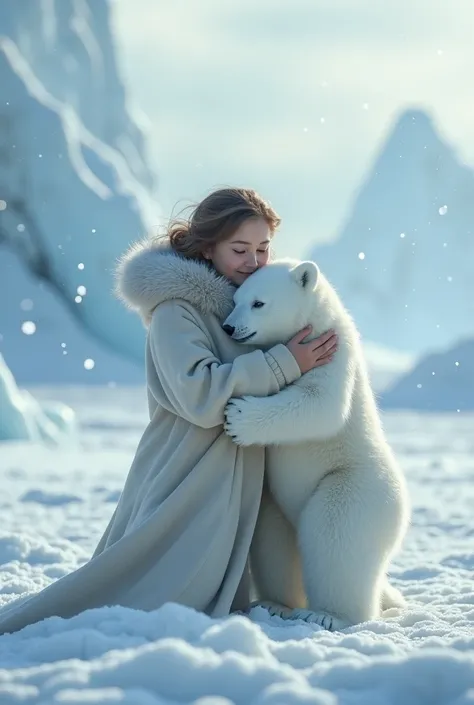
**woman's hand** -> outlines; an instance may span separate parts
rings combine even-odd
[[[317,338],[307,342],[302,342],[305,337],[310,334],[313,326],[309,325],[294,336],[286,345],[295,358],[300,368],[302,375],[312,369],[326,364],[331,361],[338,345],[337,334],[332,329],[324,333]]]

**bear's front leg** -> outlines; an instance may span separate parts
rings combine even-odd
[[[334,437],[341,431],[350,413],[354,387],[356,366],[355,361],[350,361],[348,351],[339,351],[339,356],[326,366],[315,369],[303,375],[301,379],[275,394],[267,397],[258,397],[248,396],[230,399],[225,410],[225,431],[238,445],[267,445],[290,444],[309,441],[319,441]]]
[[[224,411],[225,418],[224,429],[236,444],[241,446],[260,445],[265,445],[267,428],[265,411],[263,405],[259,404],[262,400],[256,397],[245,397],[230,399]]]
[[[224,429],[236,444],[243,446],[256,445],[265,445],[289,442],[295,437],[290,429],[298,425],[299,413],[305,397],[303,389],[294,386],[269,397],[258,397],[248,396],[230,399],[224,411],[225,420]]]

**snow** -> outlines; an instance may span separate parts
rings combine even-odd
[[[419,110],[409,110],[402,113],[389,133],[354,200],[346,221],[334,242],[315,247],[309,256],[316,261],[337,289],[353,316],[365,341],[417,356],[454,344],[461,338],[472,334],[472,321],[474,313],[474,285],[471,273],[474,260],[474,172],[461,162],[451,146],[447,144],[429,115]]]
[[[401,614],[354,627],[342,633],[330,633],[302,622],[288,623],[254,609],[250,619],[239,615],[217,620],[172,603],[150,614],[117,607],[94,609],[67,620],[53,618],[0,638],[0,702],[34,704],[59,702],[152,704],[197,703],[201,705],[293,705],[305,703],[363,705],[466,705],[474,699],[474,570],[473,537],[474,465],[473,414],[384,413],[386,431],[407,475],[413,504],[413,521],[404,548],[392,566],[392,581],[407,596],[408,606]],[[0,465],[2,469],[2,530],[0,536],[0,602],[4,604],[23,593],[35,591],[84,563],[90,556],[115,507],[139,439],[147,420],[144,388],[89,388],[36,390],[37,399],[56,398],[73,407],[78,416],[80,452],[67,447],[55,449],[18,443],[0,444]]]
[[[15,440],[25,440],[56,445],[73,440],[76,432],[75,415],[72,409],[68,406],[59,402],[47,401],[40,405],[32,394],[26,390],[19,390],[13,375],[0,353],[0,441]]]
[[[383,391],[381,397],[381,403],[386,408],[399,408],[447,412],[474,411],[474,339],[467,339],[448,349],[425,356],[414,366],[386,387]]]
[[[75,322],[115,354],[143,366],[144,330],[137,317],[129,314],[113,296],[113,270],[117,259],[133,240],[151,233],[159,224],[159,210],[152,191],[153,178],[143,156],[144,137],[136,122],[129,116],[124,90],[117,70],[109,21],[108,3],[82,0],[65,3],[7,0],[0,7],[0,84],[2,88],[0,107],[0,196],[5,205],[0,214],[0,296],[8,309],[8,291],[4,287],[4,247],[17,254],[23,268],[48,283]],[[86,294],[76,301],[78,287],[85,287]],[[118,381],[133,382],[133,374]],[[38,373],[38,382],[49,382]]]

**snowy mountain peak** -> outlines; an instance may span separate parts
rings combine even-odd
[[[375,176],[383,176],[386,171],[385,178],[393,181],[394,173],[409,179],[409,183],[413,186],[412,175],[412,169],[424,164],[428,165],[440,160],[439,166],[446,161],[450,163],[456,160],[452,150],[444,141],[437,129],[431,116],[423,110],[414,109],[403,112],[396,121],[386,138],[385,143],[369,175],[369,179],[365,184],[375,186]]]
[[[397,119],[357,196],[339,238],[333,243],[318,247],[311,253],[337,288],[366,340],[411,353],[422,353],[433,348],[447,346],[461,336],[472,334],[474,327],[474,283],[470,273],[474,264],[474,172],[459,161],[454,151],[439,134],[431,116],[419,110],[409,110]]]
[[[411,139],[415,137],[421,138],[425,141],[432,140],[439,140],[434,124],[433,120],[429,114],[422,109],[417,109],[413,109],[405,110],[398,119],[392,131],[391,139],[394,143],[400,140],[407,139]]]

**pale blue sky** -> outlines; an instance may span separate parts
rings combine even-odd
[[[211,189],[225,184],[253,186],[269,199],[284,219],[276,248],[280,255],[306,256],[313,242],[336,236],[358,189],[399,112],[411,106],[430,110],[439,128],[464,160],[474,165],[474,6],[472,0],[234,0],[116,0],[114,20],[122,69],[128,85],[131,102],[148,116],[150,156],[159,176],[159,198],[166,219],[177,202],[182,206],[205,195]]]

